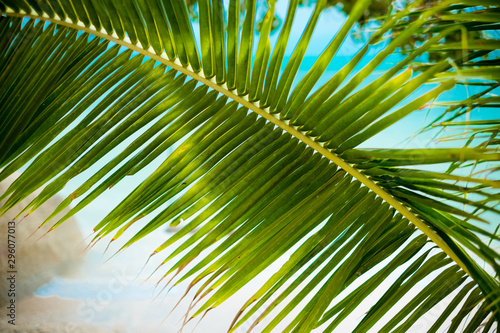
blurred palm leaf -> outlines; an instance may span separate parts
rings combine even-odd
[[[246,322],[253,327],[266,318],[265,333],[286,322],[284,332],[308,332],[317,327],[330,333],[361,304],[373,300],[373,290],[385,290],[353,330],[364,333],[379,324],[382,331],[411,331],[413,323],[445,298],[455,295],[436,319],[430,331],[438,331],[451,316],[450,333],[464,323],[466,332],[487,331],[500,320],[499,253],[494,249],[500,236],[487,223],[498,225],[499,180],[462,173],[469,163],[499,170],[498,121],[461,120],[463,109],[497,103],[491,94],[498,84],[497,40],[483,32],[497,29],[498,3],[469,0],[439,2],[428,8],[415,2],[389,16],[352,60],[319,88],[314,88],[345,39],[372,1],[364,0],[355,2],[346,21],[308,73],[295,85],[299,67],[327,0],[319,0],[302,35],[287,62],[283,62],[299,1],[291,0],[275,46],[269,40],[276,4],[271,0],[264,21],[255,22],[256,1],[247,1],[242,9],[239,0],[230,0],[226,10],[220,1],[198,1],[199,45],[184,0],[80,0],[60,1],[0,0],[1,19],[0,88],[0,181],[23,167],[24,171],[0,199],[8,199],[1,209],[3,213],[34,191],[46,185],[24,212],[33,211],[86,169],[99,167],[51,216],[74,202],[75,206],[53,228],[98,198],[105,190],[162,158],[161,165],[96,226],[95,242],[110,234],[115,241],[133,224],[143,223],[141,231],[129,236],[122,249],[162,226],[184,223],[181,230],[156,249],[153,254],[178,244],[163,264],[171,263],[165,276],[175,273],[175,284],[190,278],[190,289],[197,285],[193,317],[216,307],[283,256],[290,256],[284,265],[244,304],[231,325],[232,332]],[[460,102],[437,105],[447,107],[437,126],[466,126],[471,139],[459,141],[459,146],[430,149],[362,149],[358,146],[416,110],[426,107],[443,92],[458,84],[480,84],[484,92]],[[371,83],[362,84],[385,59],[424,30],[429,37]],[[444,53],[455,58],[421,65],[422,73],[414,74],[409,66],[427,52]],[[427,285],[388,320],[387,313],[422,280]],[[390,31],[399,31],[376,56],[369,55],[370,46],[383,40]],[[430,81],[435,87],[415,98],[407,98]],[[460,45],[445,38],[457,32],[465,36]],[[480,38],[467,43],[467,31],[481,32]],[[372,59],[355,74],[354,69],[365,56]],[[483,138],[485,134],[491,136],[481,144],[471,146],[474,137]],[[448,171],[432,171],[433,166],[448,165]]]

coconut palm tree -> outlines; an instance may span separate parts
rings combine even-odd
[[[99,167],[60,205],[49,219],[73,203],[70,210],[52,229],[96,199],[109,188],[161,158],[161,164],[96,226],[94,242],[109,235],[111,241],[128,234],[122,250],[161,226],[182,224],[182,229],[152,251],[157,255],[168,247],[174,249],[163,261],[175,284],[188,279],[195,294],[189,317],[195,317],[219,305],[284,255],[287,260],[236,313],[229,330],[234,331],[245,323],[271,333],[283,321],[287,332],[332,331],[362,303],[373,303],[353,332],[366,332],[380,324],[380,332],[411,332],[416,319],[433,310],[432,331],[489,331],[500,321],[499,256],[497,249],[499,181],[494,178],[499,159],[499,120],[473,118],[479,107],[498,107],[498,98],[493,95],[500,79],[496,33],[500,26],[499,3],[495,0],[450,0],[430,2],[413,1],[365,27],[373,29],[366,43],[343,68],[318,87],[318,82],[345,40],[370,5],[371,0],[354,1],[345,22],[305,76],[298,80],[298,70],[327,0],[318,0],[297,45],[289,43],[299,0],[290,0],[275,46],[269,43],[276,2],[270,0],[263,20],[256,19],[256,0],[197,1],[199,30],[195,33],[185,0],[0,0],[0,106],[0,181],[20,169],[24,171],[0,198],[7,199],[1,214],[39,188],[44,189],[22,212],[28,214],[62,189],[71,180],[94,165]],[[443,128],[454,130],[441,137],[442,147],[415,149],[362,149],[360,145],[390,126],[398,126],[406,116],[429,105],[444,92],[465,84],[476,93],[460,102],[440,100],[432,105],[443,113],[424,130]],[[367,84],[367,79],[384,60],[402,48],[407,51],[395,65]],[[399,308],[394,307],[417,283],[426,284]],[[125,232],[133,224],[142,224],[139,232],[130,235]],[[369,52],[373,44],[386,43],[375,56]],[[432,61],[421,63],[427,54]]]

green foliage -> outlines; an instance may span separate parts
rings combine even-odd
[[[476,173],[499,171],[499,120],[463,118],[482,107],[498,107],[498,97],[491,95],[499,84],[498,43],[491,32],[499,28],[497,1],[441,1],[429,7],[414,1],[401,10],[391,10],[358,53],[323,85],[315,87],[345,40],[375,1],[363,0],[353,2],[345,22],[307,74],[298,81],[298,70],[327,0],[316,1],[310,20],[288,60],[284,61],[299,0],[291,0],[274,47],[269,38],[274,22],[275,3],[271,0],[264,20],[256,20],[256,1],[230,0],[227,9],[218,1],[198,0],[199,46],[185,0],[74,0],[64,1],[0,0],[0,181],[18,170],[24,171],[0,198],[7,200],[0,210],[1,214],[38,189],[42,191],[22,212],[32,212],[89,168],[99,168],[62,202],[48,220],[67,207],[73,207],[53,228],[94,201],[109,188],[159,161],[159,166],[96,226],[93,243],[107,236],[113,241],[126,236],[122,250],[160,227],[183,226],[152,253],[173,248],[163,263],[174,284],[190,279],[190,289],[197,288],[190,315],[197,316],[219,305],[280,258],[288,259],[238,311],[229,331],[266,320],[262,332],[271,332],[284,321],[286,332],[332,331],[362,303],[376,300],[353,332],[366,332],[378,324],[382,331],[410,332],[415,321],[429,311],[440,311],[430,331],[438,331],[453,312],[450,333],[467,321],[465,332],[487,331],[500,320],[498,229],[500,181]],[[390,126],[400,126],[402,118],[431,104],[444,112],[424,130],[457,127],[461,133],[438,137],[444,142],[451,140],[458,145],[424,149],[363,149],[358,147]],[[460,102],[432,101],[457,85],[477,86],[483,91]],[[363,84],[387,58],[409,43],[414,46],[401,60],[370,83]],[[388,320],[386,314],[420,282],[427,285]],[[386,45],[377,55],[369,55],[370,46],[385,40]],[[442,299],[457,294],[444,309],[435,307]],[[139,233],[126,233],[131,224],[141,224]],[[414,63],[430,53],[434,63]],[[373,297],[374,290],[383,290],[381,297]],[[367,56],[371,60],[355,71]],[[427,83],[433,87],[420,93]]]

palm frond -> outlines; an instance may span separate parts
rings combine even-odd
[[[320,327],[326,332],[331,332],[377,289],[393,280],[352,331],[365,332],[380,324],[382,331],[407,331],[422,316],[447,297],[458,292],[430,329],[438,331],[462,300],[466,299],[459,313],[452,316],[451,333],[472,313],[466,331],[492,327],[500,319],[499,254],[487,241],[498,241],[498,233],[480,223],[498,223],[499,180],[462,174],[458,166],[466,163],[499,165],[497,122],[484,130],[483,123],[468,121],[472,135],[495,133],[486,145],[433,149],[364,149],[359,146],[416,110],[421,109],[457,84],[479,80],[487,92],[498,86],[498,64],[490,56],[498,49],[498,41],[488,36],[456,44],[445,39],[456,32],[497,30],[497,4],[469,0],[440,2],[431,8],[423,8],[418,1],[391,15],[372,33],[365,46],[340,70],[319,88],[314,88],[371,1],[357,0],[345,22],[305,76],[298,80],[299,68],[327,0],[319,0],[289,59],[284,61],[299,0],[291,0],[275,46],[269,40],[276,3],[271,0],[257,37],[256,1],[246,1],[243,19],[240,23],[240,0],[230,0],[226,12],[219,1],[198,0],[199,33],[195,33],[184,0],[76,0],[64,1],[0,0],[0,53],[0,181],[20,169],[25,170],[0,198],[7,200],[0,210],[1,214],[38,189],[44,189],[21,213],[33,211],[84,172],[95,169],[45,222],[70,205],[75,205],[52,229],[97,199],[106,189],[155,165],[155,170],[96,226],[94,242],[108,236],[115,242],[133,224],[141,224],[140,231],[126,237],[122,250],[160,227],[182,225],[182,229],[152,250],[152,256],[176,245],[163,262],[175,285],[190,278],[190,290],[198,284],[191,313],[194,317],[218,306],[280,258],[289,256],[285,264],[241,307],[229,330],[233,331],[248,321],[253,327],[266,318],[264,332],[271,332],[285,321],[284,332],[307,332]],[[363,84],[384,60],[422,31],[431,36],[372,82]],[[412,71],[413,62],[429,51],[455,57],[419,67],[422,73]],[[481,91],[473,98],[452,105],[453,111],[461,112],[461,104],[481,106],[496,102]],[[419,283],[428,283],[388,321],[387,313]],[[386,39],[386,46],[375,56],[368,55],[372,46]],[[407,97],[429,83],[434,87],[414,99]],[[446,111],[441,125],[446,127],[458,119]],[[424,167],[446,165],[449,170],[433,171]],[[371,59],[355,73],[365,56]],[[387,34],[400,30],[389,42]],[[494,218],[479,216],[484,211]],[[477,260],[488,264],[484,270]]]

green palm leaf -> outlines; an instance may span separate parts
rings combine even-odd
[[[41,192],[22,212],[30,213],[62,189],[67,183],[90,168],[99,168],[59,205],[47,221],[65,208],[74,205],[52,229],[98,198],[105,190],[160,160],[159,166],[96,226],[94,242],[110,235],[112,242],[122,236],[132,224],[141,224],[140,231],[127,237],[122,250],[162,226],[183,224],[181,230],[152,251],[155,255],[172,246],[174,251],[162,262],[169,265],[164,276],[174,275],[175,285],[189,278],[196,291],[190,315],[197,316],[221,304],[284,255],[290,258],[238,311],[229,331],[247,323],[253,327],[266,318],[265,332],[270,332],[285,321],[284,332],[308,332],[318,327],[329,333],[385,283],[391,284],[359,322],[353,332],[365,332],[380,324],[382,331],[410,331],[414,322],[445,298],[458,292],[429,331],[440,329],[463,299],[465,303],[453,317],[449,331],[453,333],[470,314],[465,331],[472,332],[484,325],[485,332],[500,319],[499,259],[495,246],[500,237],[483,223],[498,223],[499,180],[464,173],[472,164],[491,172],[498,170],[498,120],[461,120],[461,116],[480,106],[497,107],[498,98],[487,95],[498,86],[498,64],[492,56],[500,44],[486,32],[498,29],[498,6],[497,2],[443,1],[426,10],[416,2],[391,15],[371,34],[365,46],[325,84],[315,87],[345,40],[372,1],[357,0],[345,22],[307,74],[298,81],[298,70],[327,0],[319,0],[288,61],[284,60],[299,1],[291,0],[275,46],[270,41],[276,1],[270,1],[257,37],[256,1],[230,0],[228,6],[218,1],[198,0],[199,40],[195,35],[184,0],[76,0],[64,1],[0,0],[0,83],[0,181],[20,169],[25,170],[0,198],[7,200],[0,210],[2,214],[41,187]],[[462,102],[437,102],[434,106],[447,108],[431,126],[456,127],[468,138],[458,137],[463,146],[428,149],[361,149],[360,145],[413,112],[424,107],[457,84],[477,84],[485,89]],[[362,84],[387,57],[423,33],[429,37],[371,83]],[[420,282],[428,284],[389,320],[382,318]],[[372,45],[384,40],[391,30],[394,34],[383,49],[356,73],[355,70]],[[452,57],[429,64],[413,64],[416,59],[427,52]],[[429,82],[436,86],[415,98],[408,98]],[[430,167],[448,165],[447,172],[436,172]],[[457,35],[465,37],[459,42],[446,40]],[[441,137],[444,142],[457,136]]]

